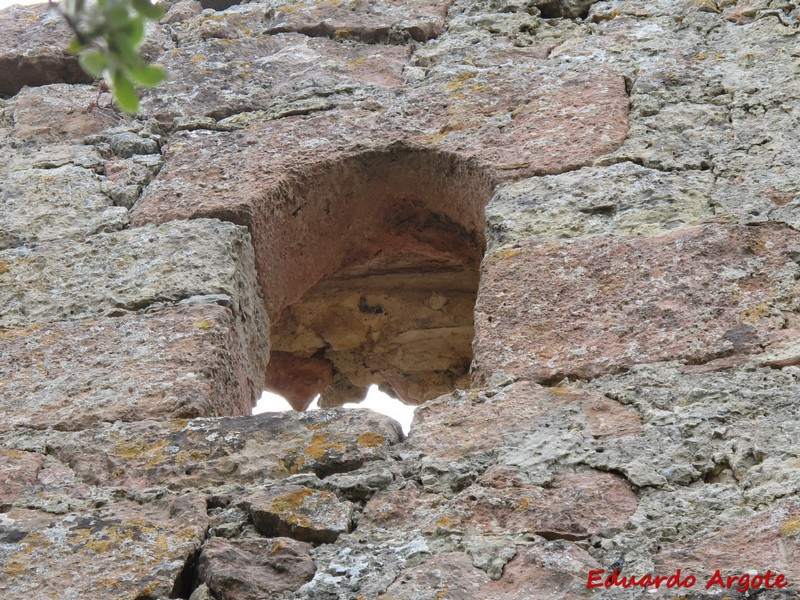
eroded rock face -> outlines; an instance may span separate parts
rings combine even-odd
[[[313,578],[315,568],[310,552],[310,545],[286,538],[276,538],[272,540],[259,540],[253,539],[231,541],[215,538],[205,545],[199,559],[198,573],[199,579],[207,584],[208,590],[221,600],[256,600],[283,592],[295,590]]]
[[[794,599],[800,579],[800,472],[797,453],[800,344],[797,338],[798,58],[796,3],[767,1],[493,0],[343,2],[279,0],[230,6],[230,1],[176,2],[161,24],[150,26],[144,52],[170,69],[171,82],[145,93],[139,117],[124,117],[93,86],[77,83],[61,49],[65,28],[40,8],[2,10],[5,36],[0,47],[0,174],[0,597],[27,597],[213,600],[274,597],[289,600],[629,598],[631,589],[587,589],[589,570],[607,569],[624,554],[624,575],[691,573],[701,581],[685,595],[695,599],[721,596],[701,586],[711,573],[780,572],[789,585],[764,597]],[[419,406],[409,438],[389,418],[339,408],[295,414],[244,416],[263,385],[280,390],[301,410],[318,391],[327,407],[357,399],[372,382]]]
[[[77,56],[71,55],[65,49],[72,35],[62,17],[48,5],[44,3],[32,6],[13,6],[0,12],[0,26],[5,33],[0,51],[0,71],[3,75],[0,85],[0,96],[9,96],[15,94],[25,86],[35,86],[56,83],[90,83],[93,78],[84,73],[78,63]]]
[[[476,363],[479,380],[499,370],[541,381],[552,381],[567,377],[587,379],[650,362],[680,359],[697,364],[724,357],[736,362],[770,344],[794,338],[797,267],[798,238],[794,230],[784,226],[734,227],[711,224],[654,237],[636,238],[595,237],[575,242],[542,242],[534,237],[518,242],[517,247],[490,254],[485,263],[476,321]],[[539,340],[532,348],[531,339]]]

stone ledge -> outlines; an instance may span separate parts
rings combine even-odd
[[[92,236],[84,241],[62,240],[0,252],[0,304],[4,309],[0,317],[0,328],[16,328],[36,324],[101,316],[117,316],[156,305],[184,300],[197,296],[226,295],[235,318],[235,327],[242,345],[241,351],[253,399],[263,390],[262,380],[268,354],[268,320],[256,286],[253,253],[247,231],[232,224],[211,220],[195,220],[190,222],[175,222]]]
[[[7,416],[0,425],[0,430],[20,426],[36,428],[85,429],[101,421],[107,422],[237,415],[248,415],[252,407],[252,396],[231,310],[217,305],[178,306],[151,313],[128,314],[117,318],[106,317],[35,325],[25,328],[4,330],[0,335],[0,410]]]
[[[709,223],[653,237],[593,237],[570,242],[544,242],[532,237],[511,248],[491,254],[485,259],[476,308],[476,337],[474,345],[478,382],[500,369],[522,378],[544,382],[570,378],[588,379],[640,364],[681,359],[697,364],[722,357],[753,355],[769,342],[788,339],[798,326],[793,312],[798,302],[796,279],[799,267],[792,257],[800,250],[800,236],[791,228],[777,224],[749,227]]]

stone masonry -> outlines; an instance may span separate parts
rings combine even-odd
[[[144,93],[139,116],[125,116],[64,50],[70,33],[46,4],[0,10],[0,557],[0,598],[36,600],[509,600],[667,598],[800,598],[800,3],[788,0],[351,0],[179,1],[149,30],[141,52],[169,69],[170,81]],[[365,409],[343,409],[373,383],[418,409],[408,438],[394,421]],[[690,587],[587,587],[593,571],[606,576],[618,560],[622,577],[693,576]],[[264,388],[283,393],[298,412],[250,415]],[[318,393],[324,410],[302,412]],[[724,585],[705,586],[717,570]]]

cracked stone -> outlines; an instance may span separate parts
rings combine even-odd
[[[286,537],[317,544],[334,542],[340,534],[349,532],[352,527],[354,506],[349,502],[342,502],[331,492],[314,490],[303,486],[290,486],[274,490],[253,493],[244,498],[243,502],[248,507],[256,529],[267,537]]]

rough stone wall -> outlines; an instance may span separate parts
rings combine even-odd
[[[796,2],[773,0],[457,0],[453,2],[277,0],[246,4],[180,2],[149,33],[144,52],[170,69],[172,81],[146,94],[136,120],[117,113],[63,52],[68,33],[44,6],[0,11],[0,359],[0,597],[44,599],[515,599],[751,596],[703,585],[710,574],[781,573],[790,584],[759,597],[798,598],[800,581],[800,265],[800,9]],[[364,368],[408,401],[427,400],[426,380],[464,387],[421,405],[407,440],[392,420],[358,409],[247,416],[264,382],[280,379],[268,366],[271,338],[288,366],[299,407],[323,379],[334,406],[365,383]],[[624,553],[623,575],[693,573],[699,582],[690,589],[587,589],[589,570],[606,569]],[[410,335],[383,343],[375,298],[391,298],[402,314],[425,306]],[[473,332],[470,310],[455,309],[456,293],[476,296],[471,383],[449,363]],[[302,330],[278,325],[293,305]],[[409,374],[413,366],[443,358],[442,366]]]

